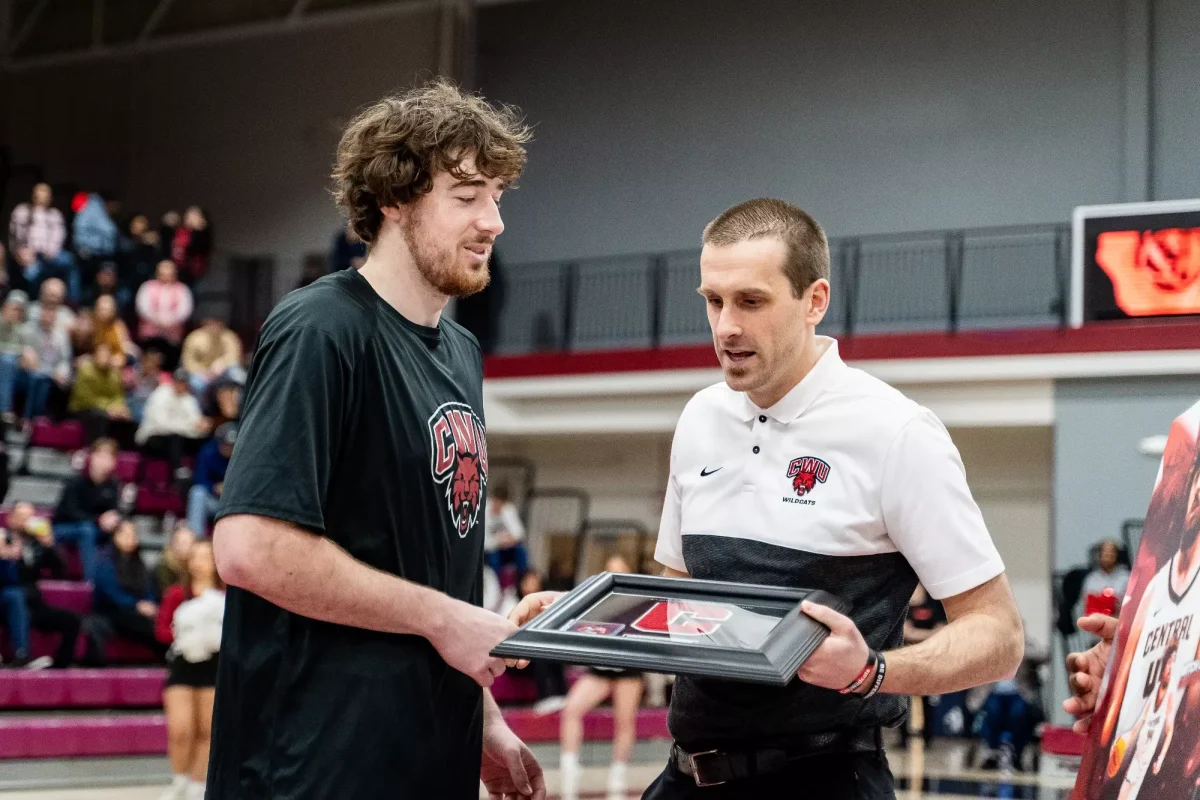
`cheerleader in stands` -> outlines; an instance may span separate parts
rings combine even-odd
[[[162,796],[162,800],[203,800],[208,763],[213,704],[225,600],[225,586],[217,573],[210,542],[198,541],[192,547],[181,579],[165,591],[155,630],[161,642],[171,645],[167,655],[168,673],[163,699],[168,731],[168,753],[174,778],[171,786]]]

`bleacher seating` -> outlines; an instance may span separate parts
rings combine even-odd
[[[165,753],[167,738],[165,720],[161,714],[125,713],[98,716],[32,716],[0,721],[0,761],[7,759],[65,758],[112,756],[157,755]],[[503,715],[510,728],[526,743],[558,741],[559,714],[538,715],[528,709],[504,709]],[[589,713],[584,720],[584,739],[590,741],[610,741],[614,728],[611,708],[601,708]],[[652,708],[639,710],[637,724],[639,738],[667,738],[666,709]]]
[[[121,708],[128,707],[156,708],[161,706],[161,694],[166,675],[165,667],[138,668],[71,669],[34,671],[14,670],[0,671],[0,708],[10,709]]]

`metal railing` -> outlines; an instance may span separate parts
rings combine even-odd
[[[831,239],[831,306],[821,326],[822,333],[839,336],[906,331],[947,331],[1065,326],[1070,253],[1070,228],[1068,224],[960,230]],[[695,292],[700,279],[698,250],[521,265],[505,270],[505,306],[500,310],[496,352],[500,354],[627,348],[652,348],[709,341],[710,335],[703,302]]]

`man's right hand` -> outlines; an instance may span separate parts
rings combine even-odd
[[[101,530],[107,533],[112,533],[120,521],[120,514],[115,510],[109,510],[101,514],[98,519],[98,525]]]
[[[1078,620],[1078,628],[1101,637],[1101,641],[1085,652],[1068,654],[1066,662],[1069,686],[1073,696],[1064,701],[1062,708],[1076,718],[1073,728],[1076,733],[1087,734],[1096,707],[1099,689],[1119,624],[1118,618],[1100,614],[1093,614]]]
[[[151,618],[157,615],[157,606],[151,601],[142,600],[137,603],[135,607],[137,612],[143,616]]]
[[[483,687],[490,687],[496,678],[505,671],[505,660],[489,656],[490,650],[517,630],[517,626],[506,619],[490,611],[465,603],[454,601],[451,606],[452,611],[446,617],[438,632],[429,640],[448,665],[470,677]]]

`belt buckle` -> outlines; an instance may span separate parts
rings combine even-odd
[[[687,753],[688,760],[692,771],[692,777],[697,787],[701,788],[725,784],[727,780],[715,781],[710,781],[704,780],[701,776],[701,772],[696,759],[708,756],[716,755],[720,752],[716,749],[694,753]]]

